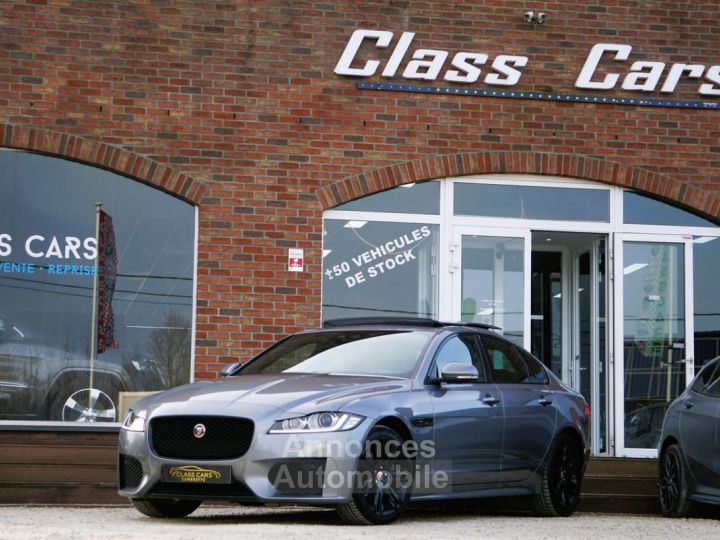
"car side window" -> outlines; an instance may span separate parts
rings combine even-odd
[[[482,335],[481,340],[488,354],[493,378],[496,383],[528,383],[533,382],[530,375],[525,361],[521,352],[510,343],[504,340],[488,335]]]
[[[714,381],[705,389],[705,394],[712,397],[720,397],[720,377],[716,377]]]
[[[444,366],[451,362],[460,362],[475,366],[479,373],[478,382],[487,382],[487,376],[482,361],[481,363],[473,333],[455,335],[444,342],[441,346],[435,357],[435,376],[438,378]]]
[[[693,385],[692,390],[699,393],[708,393],[711,386],[718,381],[720,374],[720,363],[714,363],[714,364],[705,366],[700,373]]]
[[[525,351],[521,351],[522,356],[526,364],[529,380],[528,382],[536,384],[548,384],[549,382],[548,376],[545,370],[539,361]]]

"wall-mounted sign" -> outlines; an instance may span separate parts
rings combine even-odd
[[[299,248],[290,248],[288,251],[288,270],[292,272],[299,272],[303,271],[304,267],[304,250]]]
[[[491,87],[487,89],[452,87],[418,86],[394,83],[359,83],[357,87],[376,90],[409,91],[491,97],[620,104],[625,105],[700,108],[718,108],[718,103],[641,98],[612,98],[608,96],[582,96],[541,92],[514,92],[507,90],[521,82],[523,71],[531,63],[527,56],[503,54],[491,58],[482,52],[460,51],[453,54],[446,50],[418,48],[409,53],[416,33],[403,31],[393,44],[395,34],[391,31],[359,29],[353,32],[334,70],[339,75],[365,78],[377,75],[389,79],[399,76],[409,81],[443,81],[464,85],[479,83]],[[574,86],[579,89],[600,90],[620,89],[631,92],[659,92],[670,96],[683,79],[697,81],[697,93],[701,96],[720,96],[720,65],[713,65],[677,63],[667,64],[662,61],[637,61],[628,63],[633,47],[627,44],[598,43],[591,48],[582,65],[577,68]],[[358,58],[361,46],[366,41],[374,43],[375,49],[393,47],[388,60],[379,60],[372,55],[366,59]],[[613,61],[606,74],[598,74],[598,67],[604,59]],[[406,67],[400,73],[399,68],[404,62]]]

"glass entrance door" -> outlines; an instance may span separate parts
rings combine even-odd
[[[617,234],[615,242],[615,266],[616,286],[615,309],[616,317],[615,342],[615,420],[616,456],[649,457],[656,456],[664,416],[670,402],[686,387],[694,372],[693,355],[692,238],[668,236]]]
[[[456,226],[453,231],[452,255],[450,265],[452,276],[452,301],[454,318],[466,322],[481,322],[499,327],[507,338],[529,349],[530,341],[530,283],[530,232],[526,231],[481,228],[466,226]]]

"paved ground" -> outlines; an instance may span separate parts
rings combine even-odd
[[[452,508],[411,510],[403,519],[388,527],[364,527],[342,526],[332,511],[307,508],[252,508],[211,506],[202,508],[184,520],[159,521],[147,518],[129,508],[0,507],[0,539],[58,539],[62,538],[137,539],[171,538],[182,539],[207,538],[213,540],[247,538],[258,540],[269,538],[338,539],[362,538],[367,539],[436,539],[459,537],[493,539],[615,539],[622,538],[645,539],[716,539],[720,537],[720,521],[711,519],[672,520],[659,517],[578,514],[570,518],[541,519],[524,516],[479,515],[466,509],[458,510]]]

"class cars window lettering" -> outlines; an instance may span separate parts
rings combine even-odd
[[[418,361],[430,338],[430,333],[419,331],[390,331],[363,330],[359,331],[339,331],[317,332],[295,335],[262,353],[241,370],[239,374],[317,373],[330,373],[375,375],[405,377],[412,375],[416,369]]]

